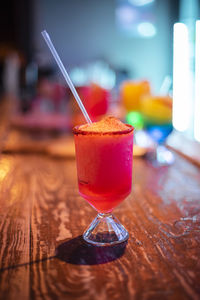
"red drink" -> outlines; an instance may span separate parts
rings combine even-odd
[[[110,213],[120,202],[126,198],[131,191],[132,181],[133,134],[133,127],[122,123],[118,120],[112,117],[108,117],[96,123],[79,126],[74,129],[77,167],[79,190],[80,194],[84,198],[100,213]]]

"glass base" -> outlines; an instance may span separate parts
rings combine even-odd
[[[115,217],[111,214],[107,214],[99,213],[95,219],[92,222],[86,231],[84,232],[83,237],[85,241],[94,245],[99,246],[107,246],[116,244],[121,243],[125,241],[129,238],[129,235],[126,229],[120,223],[116,217]]]

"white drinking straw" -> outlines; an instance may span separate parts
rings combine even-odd
[[[92,123],[91,119],[90,119],[86,110],[75,88],[64,66],[53,44],[46,30],[45,30],[41,32],[41,33],[49,48],[60,69],[66,81],[80,108],[85,118],[88,123]]]

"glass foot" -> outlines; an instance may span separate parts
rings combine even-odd
[[[111,214],[103,214],[99,213],[95,219],[92,222],[86,231],[84,232],[83,237],[85,241],[94,245],[99,246],[107,246],[116,244],[121,243],[127,240],[129,236],[129,235],[126,229],[120,223],[116,217],[115,217]]]

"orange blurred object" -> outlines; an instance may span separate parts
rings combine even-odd
[[[172,99],[169,95],[164,96],[160,96],[148,95],[143,98],[141,102],[141,111],[143,115],[146,122],[146,123],[151,124],[164,124],[171,123],[172,121]]]
[[[146,80],[140,81],[135,81],[131,80],[129,81],[125,81],[121,86],[120,93],[120,97],[123,105],[127,111],[140,111],[141,105],[141,100],[144,95],[147,95],[151,93],[150,83]]]

